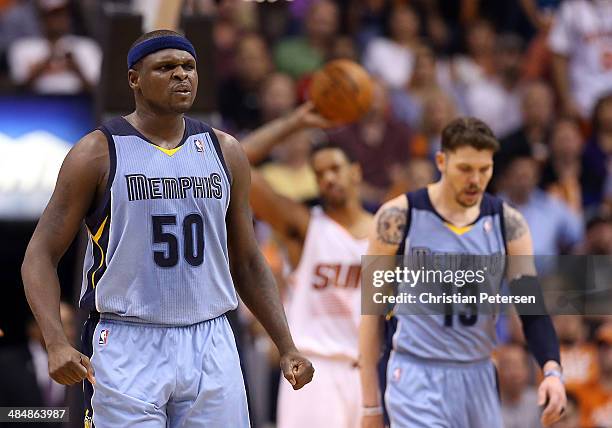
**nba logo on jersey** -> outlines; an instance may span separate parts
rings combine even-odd
[[[402,371],[400,367],[396,367],[393,372],[392,376],[392,380],[395,382],[397,382],[399,381],[401,377]]]
[[[108,337],[109,331],[110,330],[104,329],[102,331],[101,329],[99,340],[99,345],[106,345]]]
[[[197,152],[202,152],[204,151],[204,147],[202,141],[198,139],[197,138],[194,142]]]

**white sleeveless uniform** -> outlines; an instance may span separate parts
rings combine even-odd
[[[290,277],[290,295],[286,308],[289,325],[297,348],[312,361],[316,371],[312,382],[296,392],[283,378],[279,391],[278,414],[278,428],[309,428],[314,427],[347,428],[359,427],[360,421],[361,396],[359,374],[356,364],[358,356],[358,330],[360,318],[360,289],[361,257],[367,251],[367,239],[356,239],[345,229],[325,214],[319,206],[311,210],[310,221],[299,264]]]

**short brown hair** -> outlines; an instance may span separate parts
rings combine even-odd
[[[466,146],[470,146],[478,150],[491,150],[495,152],[500,149],[499,143],[489,126],[479,119],[472,117],[460,117],[452,121],[443,129],[441,145],[443,151],[453,151],[460,147]]]

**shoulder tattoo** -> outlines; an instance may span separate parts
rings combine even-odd
[[[377,236],[379,240],[387,244],[394,245],[399,245],[403,238],[406,226],[407,209],[403,208],[391,207],[383,210],[380,214],[377,223]]]
[[[528,232],[528,226],[524,218],[520,212],[513,208],[505,204],[504,209],[504,222],[506,233],[506,237],[507,241],[512,241],[520,238]]]

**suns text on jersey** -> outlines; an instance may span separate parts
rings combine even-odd
[[[320,290],[330,287],[353,289],[359,288],[361,279],[361,265],[348,265],[336,263],[321,263],[316,265],[313,274],[314,279],[313,286],[315,289]]]

